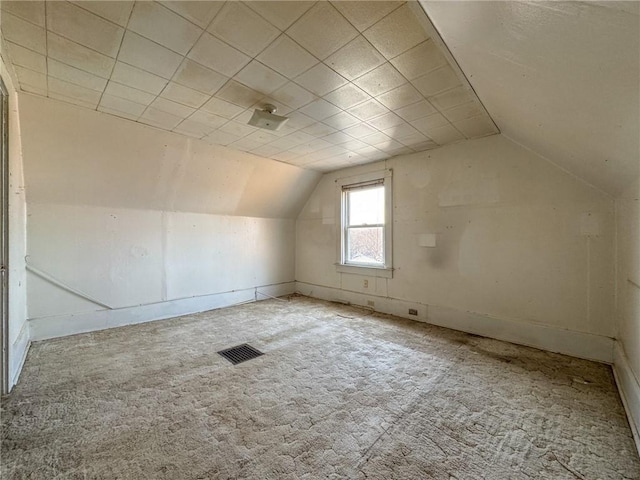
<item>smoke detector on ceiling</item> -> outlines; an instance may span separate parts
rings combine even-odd
[[[260,128],[271,130],[279,130],[289,119],[283,116],[275,115],[277,108],[271,104],[266,104],[262,110],[256,109],[248,124]]]

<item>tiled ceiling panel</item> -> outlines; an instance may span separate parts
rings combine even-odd
[[[1,1],[2,35],[22,90],[96,110],[217,144],[311,169],[326,171],[432,148],[463,139],[495,134],[498,130],[469,85],[448,62],[439,45],[427,33],[421,11],[402,1],[309,2],[305,1],[208,2],[196,1],[139,2],[61,1]],[[255,110],[269,103],[277,105],[277,113],[290,119],[278,132],[261,130],[246,124]]]

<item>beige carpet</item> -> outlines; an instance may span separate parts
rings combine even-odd
[[[33,345],[18,385],[2,404],[2,479],[309,479],[640,479],[640,463],[609,367],[523,347],[296,296],[290,302],[268,301],[169,320],[41,342]],[[267,354],[234,367],[215,352],[247,341]]]

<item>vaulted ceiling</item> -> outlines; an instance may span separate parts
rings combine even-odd
[[[503,134],[612,195],[616,195],[640,175],[640,2],[591,1],[587,2],[445,2],[420,0],[424,9]]]
[[[497,128],[455,64],[449,61],[424,12],[415,2],[385,1],[326,2],[301,1],[203,2],[180,1],[154,2],[142,1],[22,2],[2,1],[2,35],[22,90],[247,152],[320,171],[326,171],[436,147],[464,139],[496,134]],[[277,113],[291,118],[279,131],[267,131],[246,125],[254,110],[268,103],[278,106]]]

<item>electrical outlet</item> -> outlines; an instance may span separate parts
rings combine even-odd
[[[369,283],[368,279],[364,279],[366,280],[363,280],[363,286],[364,288],[368,288],[369,287]]]
[[[413,315],[417,316],[418,314],[418,313],[417,309],[409,309],[408,311],[409,315]]]
[[[375,302],[371,300],[368,300],[367,303],[368,306],[373,307],[375,306]]]

